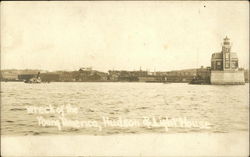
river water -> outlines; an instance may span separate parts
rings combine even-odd
[[[158,83],[115,83],[111,82],[105,83],[85,83],[87,82],[77,83],[65,82],[37,84],[27,84],[20,82],[1,82],[1,126],[3,135],[55,135],[59,134],[80,135],[88,134],[93,135],[129,134],[152,133],[207,132],[216,133],[243,132],[248,132],[249,96],[249,84],[231,86],[197,85],[191,85],[183,83],[172,83],[168,84]],[[163,126],[150,127],[143,125],[125,127],[108,125],[104,127],[104,122],[103,118],[108,118],[115,121],[122,119],[130,120],[136,122],[143,122],[147,117],[152,123],[153,119],[159,120],[164,119],[185,119],[191,122],[203,122],[207,124],[208,128],[194,127],[169,127],[167,131]],[[96,127],[64,127],[59,130],[58,126],[41,125],[46,123],[39,122],[38,117],[43,118],[46,122],[60,119],[61,113],[42,113],[37,110],[37,113],[28,113],[27,107],[48,109],[49,106],[55,109],[62,107],[69,106],[73,109],[77,109],[77,113],[69,113],[64,115],[67,119],[77,121],[92,122],[101,126],[101,129]]]

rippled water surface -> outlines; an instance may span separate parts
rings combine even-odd
[[[210,123],[210,129],[178,128],[172,128],[167,131],[171,133],[180,132],[225,132],[248,131],[248,115],[249,111],[248,92],[248,85],[230,86],[196,85],[191,85],[179,83],[166,84],[158,83],[65,83],[33,84],[27,84],[19,82],[1,82],[1,118],[2,134],[6,135],[29,135],[80,134],[104,135],[130,133],[132,134],[147,133],[166,133],[164,128],[160,127],[151,128],[143,127],[131,127],[127,128],[115,127],[107,127],[100,131],[96,128],[82,128],[78,129],[70,128],[65,128],[60,131],[55,127],[45,127],[39,126],[36,118],[38,115],[32,114],[28,114],[25,106],[59,106],[69,104],[78,108],[80,112],[76,115],[69,115],[69,118],[81,120],[89,120],[101,122],[103,116],[115,119],[121,117],[131,119],[141,119],[146,116],[153,117],[164,117],[173,118],[186,117],[192,120],[206,121]],[[45,115],[51,119],[56,118],[56,115]]]

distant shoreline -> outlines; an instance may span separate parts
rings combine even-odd
[[[30,70],[1,70],[1,74],[0,79],[1,82],[23,82],[31,79],[32,78],[39,78],[42,82],[46,83],[55,82],[134,82],[157,83],[191,83],[194,79],[199,81],[192,83],[195,84],[210,84],[210,67],[202,67],[198,69],[188,69],[172,71],[160,72],[151,72],[143,70],[129,71],[124,70],[120,71],[116,70],[111,70],[107,73],[91,69],[87,69],[81,68],[77,71],[65,72],[67,71],[47,72],[38,71]],[[245,83],[249,82],[249,69],[241,69],[245,71],[244,72],[245,79]]]

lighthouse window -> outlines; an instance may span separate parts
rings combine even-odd
[[[221,62],[217,62],[216,65],[217,63],[216,68],[217,70],[221,70],[222,66],[221,67]]]

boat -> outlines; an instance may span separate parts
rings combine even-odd
[[[201,78],[199,75],[195,77],[188,83],[191,84],[198,84],[203,85],[210,84],[209,80]]]
[[[33,84],[41,83],[42,82],[40,76],[39,78],[40,73],[39,71],[36,77],[33,77],[24,81],[24,83],[33,83],[31,84],[35,83]]]

